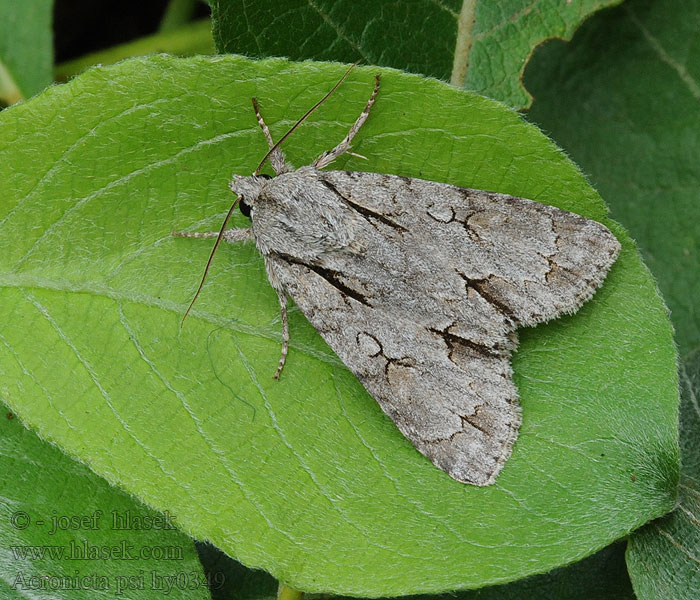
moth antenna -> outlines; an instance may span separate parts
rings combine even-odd
[[[262,168],[269,158],[294,131],[318,108],[330,97],[348,76],[353,69],[361,62],[359,60],[352,65],[350,67],[340,79],[326,95],[307,111],[269,150],[260,163],[254,173],[254,176],[258,176]]]
[[[202,289],[206,279],[214,256],[221,242],[227,224],[232,214],[240,200],[240,196],[235,199],[224,220],[208,260],[199,286],[182,319],[180,326],[182,328],[187,317]]]

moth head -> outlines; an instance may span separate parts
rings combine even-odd
[[[266,174],[259,174],[261,175],[245,176],[234,175],[233,179],[230,184],[230,189],[239,196],[239,207],[244,216],[250,217],[251,209],[260,195],[267,181],[273,178]]]

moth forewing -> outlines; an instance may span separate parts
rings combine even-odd
[[[258,174],[234,177],[231,187],[250,214],[253,238],[264,258],[269,281],[278,294],[282,314],[283,346],[276,376],[281,372],[288,350],[287,296],[294,302],[412,444],[457,481],[478,485],[490,485],[511,453],[521,421],[517,390],[512,380],[510,357],[517,344],[516,327],[534,325],[575,311],[596,292],[621,248],[612,233],[599,223],[559,209],[522,198],[412,178],[372,173],[319,170],[349,149],[352,140],[368,116],[379,87],[378,78],[369,102],[344,140],[307,167],[292,171],[256,108],[256,116],[267,139],[277,176],[271,179]],[[220,239],[234,243],[249,238],[248,230],[224,230]]]

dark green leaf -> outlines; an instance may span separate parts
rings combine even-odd
[[[627,554],[627,560],[635,591],[639,600],[693,600],[700,597],[700,447],[698,443],[700,437],[700,352],[688,357],[682,370],[680,429],[681,460],[681,475],[679,503],[673,513],[651,523],[633,534],[630,538]]]
[[[534,4],[520,0],[485,2],[451,0],[399,2],[383,0],[317,0],[312,2],[300,0],[259,0],[253,3],[240,0],[211,0],[215,42],[220,52],[244,54],[258,57],[283,56],[295,59],[335,60],[387,66],[436,77],[500,100],[516,108],[529,105],[530,97],[521,85],[522,72],[535,46],[552,37],[568,38],[587,16],[605,6],[616,4],[621,0],[582,0],[575,2],[544,0]]]
[[[700,295],[700,198],[700,46],[697,34],[700,17],[700,3],[675,0],[634,0],[591,19],[570,44],[552,44],[535,56],[525,84],[536,98],[529,117],[550,133],[588,175],[611,207],[612,215],[626,225],[639,244],[646,261],[658,281],[671,312],[681,356],[700,347],[700,318],[697,306]]]
[[[229,600],[233,598],[237,600],[277,600],[278,582],[265,571],[246,568],[240,563],[231,558],[215,547],[207,543],[198,543],[197,548],[204,571],[211,582],[211,590],[212,600]]]

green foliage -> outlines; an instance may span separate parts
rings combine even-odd
[[[80,600],[101,597],[162,598],[164,590],[169,589],[168,598],[195,600],[209,598],[206,582],[191,539],[174,528],[178,524],[164,522],[164,516],[144,506],[125,493],[109,485],[86,467],[77,463],[23,427],[21,422],[5,409],[0,416],[0,485],[3,501],[0,505],[0,595],[3,599],[42,598]],[[0,345],[5,346],[6,338],[0,334]],[[212,582],[217,583],[216,575],[212,573]],[[112,559],[104,559],[108,551]]]
[[[150,54],[156,51],[181,56],[191,56],[199,54],[214,54],[214,45],[211,36],[211,24],[209,20],[205,19],[174,28],[169,25],[158,33],[92,53],[57,65],[53,74],[57,81],[64,81],[82,72],[95,64],[105,65],[112,64],[130,57]]]
[[[471,591],[453,592],[447,594],[412,596],[410,600],[518,600],[540,598],[550,598],[558,600],[636,600],[626,571],[623,542],[618,542],[573,565],[511,583]],[[248,569],[219,552],[214,551],[211,546],[200,547],[200,558],[206,570],[210,571],[212,580],[218,577],[224,579],[227,585],[212,592],[212,600],[224,600],[235,596],[240,600],[274,600],[277,593],[277,582],[268,574],[263,571]]]
[[[345,67],[321,63],[255,62],[233,57],[182,59],[152,57],[96,69],[0,115],[0,179],[14,182],[0,213],[0,306],[3,312],[2,395],[27,424],[105,477],[155,508],[171,512],[185,531],[300,589],[374,596],[460,589],[515,579],[576,561],[669,510],[674,504],[677,475],[675,354],[666,312],[648,273],[623,229],[606,219],[604,205],[573,164],[535,128],[502,105],[432,80],[385,70],[381,97],[355,148],[370,161],[349,157],[337,167],[391,173],[526,196],[607,222],[623,242],[623,252],[597,296],[574,316],[523,332],[514,367],[526,417],[514,453],[494,487],[478,488],[456,483],[416,452],[297,311],[291,316],[292,350],[281,382],[272,379],[279,352],[278,306],[254,247],[222,248],[198,305],[182,331],[178,325],[211,249],[207,242],[171,238],[171,230],[215,230],[232,199],[226,185],[233,172],[249,174],[267,149],[248,102],[256,95],[276,138],[339,77]],[[289,159],[304,165],[342,137],[366,100],[376,68],[361,68],[288,144]]]
[[[479,490],[454,484],[414,451],[298,313],[292,314],[292,353],[281,383],[270,381],[279,352],[280,327],[276,303],[254,248],[222,248],[197,310],[180,333],[179,319],[196,286],[209,249],[206,242],[170,238],[171,229],[214,230],[232,200],[226,186],[232,172],[249,172],[266,149],[248,102],[257,93],[276,137],[333,83],[342,67],[321,64],[253,63],[239,59],[174,61],[152,58],[93,71],[0,116],[0,392],[31,427],[116,485],[174,516],[177,526],[304,589],[379,594],[452,590],[519,578],[577,560],[672,508],[678,478],[674,354],[663,307],[626,234],[616,226],[625,251],[599,294],[577,316],[521,333],[522,347],[513,361],[526,419],[515,453],[494,488]],[[536,97],[529,118],[542,125],[581,166],[637,242],[667,301],[685,363],[681,483],[678,509],[631,534],[627,561],[638,598],[697,598],[697,470],[697,374],[700,322],[697,317],[699,213],[698,192],[698,0],[631,0],[586,21],[570,42],[535,46],[552,37],[569,38],[588,15],[619,0],[470,2],[241,2],[212,0],[215,42],[224,51],[377,64],[437,76],[520,108]],[[600,199],[553,146],[503,108],[435,83],[386,71],[380,102],[356,146],[369,162],[349,158],[341,167],[411,175],[527,196],[605,220]],[[35,515],[143,508],[13,422],[7,421],[2,432],[2,492],[12,506]],[[0,0],[0,103],[34,95],[50,82],[51,2]],[[462,598],[556,598],[560,600],[632,598],[619,543],[568,567],[511,583],[456,594]],[[365,100],[374,69],[360,70],[287,145],[295,165],[306,163],[339,139]],[[57,69],[68,77],[91,64],[154,51],[209,52],[205,27],[199,23],[84,57]],[[211,546],[200,545],[200,557],[212,579],[225,572],[224,586],[214,585],[212,598],[273,598],[277,585],[270,576],[229,560]],[[2,545],[55,543],[39,530],[1,530]],[[22,564],[24,572],[61,573],[75,562]],[[3,558],[3,597],[18,593],[7,587],[19,566]],[[190,1],[172,0],[164,26],[185,7]],[[137,544],[187,543],[157,536],[137,539]],[[112,531],[89,534],[94,543],[112,544]],[[122,561],[92,571],[131,573]],[[201,574],[188,553],[185,571]]]
[[[613,214],[630,228],[670,307],[679,349],[686,359],[681,438],[682,466],[679,506],[673,513],[631,535],[628,557],[629,570],[639,600],[662,598],[697,598],[700,593],[698,575],[700,551],[698,491],[697,354],[700,344],[700,322],[697,309],[700,263],[700,206],[698,202],[700,118],[700,50],[696,42],[700,3],[660,0],[652,3],[635,0],[590,20],[569,45],[551,45],[535,56],[528,71],[527,86],[536,98],[529,117],[550,132],[585,170],[610,205]]]
[[[457,0],[397,2],[370,0],[290,0],[283,3],[273,0],[259,0],[253,3],[237,0],[211,0],[215,39],[219,52],[261,57],[284,56],[293,59],[332,60],[386,66],[436,77],[502,101],[516,109],[529,106],[531,99],[521,84],[522,71],[533,49],[544,40],[555,37],[568,39],[576,28],[587,16],[605,6],[616,4],[621,0],[582,0],[574,2],[547,0],[534,4],[521,0],[508,0],[504,2],[478,2],[474,0]]]
[[[671,514],[655,521],[631,535],[627,553],[627,559],[635,590],[639,599],[691,600],[700,597],[700,571],[698,567],[700,539],[700,451],[698,444],[700,436],[700,351],[687,359],[682,370],[682,392],[680,428],[680,441],[682,452],[682,463],[679,504]]]
[[[624,543],[620,542],[607,547],[595,554],[570,566],[508,584],[493,586],[479,590],[435,595],[411,596],[410,600],[517,600],[543,598],[561,600],[636,600],[626,571],[624,555]],[[199,553],[206,570],[208,564],[214,573],[212,577],[225,573],[225,582],[236,582],[231,587],[213,590],[212,600],[226,600],[235,593],[239,600],[272,600],[276,597],[277,587],[275,580],[265,572],[246,569],[221,554],[216,554],[208,547]]]
[[[10,104],[38,93],[51,83],[52,79],[51,75],[53,56],[51,28],[51,15],[53,7],[53,0],[0,0],[0,101]]]
[[[700,170],[700,47],[697,43],[697,25],[700,20],[700,3],[671,0],[644,1],[636,0],[591,20],[570,44],[555,44],[538,53],[528,72],[527,86],[537,99],[528,117],[548,131],[586,172],[611,208],[613,216],[629,227],[658,283],[670,308],[681,356],[700,347],[700,321],[696,304],[700,293],[700,204],[697,199]]]

